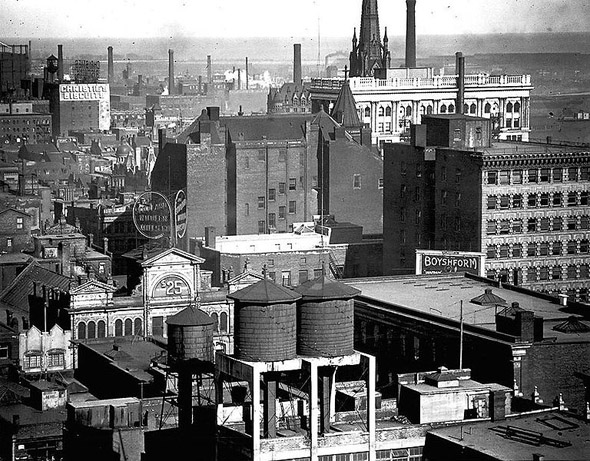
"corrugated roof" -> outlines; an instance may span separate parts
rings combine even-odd
[[[339,299],[349,299],[361,293],[361,291],[353,287],[329,278],[326,275],[306,282],[293,289],[302,296],[303,300],[311,300],[316,299],[320,300]]]
[[[214,321],[211,317],[201,310],[193,306],[189,306],[166,320],[167,325],[186,326],[201,326],[210,325],[214,323]]]
[[[266,304],[287,303],[291,303],[301,298],[299,294],[294,291],[278,285],[268,279],[264,279],[231,294],[228,297],[237,301],[245,303]]]
[[[49,288],[57,289],[66,293],[69,291],[70,278],[64,276],[51,271],[42,267],[37,262],[32,262],[16,277],[10,285],[0,293],[0,303],[18,309],[22,312],[28,313],[29,309],[28,297],[33,294],[33,283],[37,282]]]

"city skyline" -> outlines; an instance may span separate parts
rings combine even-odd
[[[337,0],[302,0],[290,8],[277,8],[277,3],[269,0],[210,2],[189,2],[185,0],[169,0],[164,6],[158,2],[138,2],[134,0],[105,1],[100,4],[70,0],[4,0],[0,9],[6,18],[2,39],[59,37],[70,38],[135,38],[158,37],[293,37],[317,37],[319,28],[322,37],[343,37],[359,26],[358,17],[362,0],[347,0],[347,8],[342,8],[342,2]],[[417,35],[485,34],[491,33],[590,32],[586,19],[590,2],[585,0],[574,4],[565,0],[499,0],[495,2],[452,0],[417,0]],[[379,2],[381,34],[387,26],[389,36],[401,36],[405,34],[405,0]]]

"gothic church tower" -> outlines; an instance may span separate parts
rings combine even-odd
[[[386,29],[383,39],[383,45],[381,40],[379,22],[377,0],[363,0],[362,9],[360,31],[360,35],[357,40],[356,30],[355,28],[352,43],[352,50],[350,54],[350,77],[363,76],[373,76],[375,68],[388,68],[390,64],[390,54],[388,48],[388,39]]]

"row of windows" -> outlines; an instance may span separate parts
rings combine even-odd
[[[573,191],[565,193],[559,192],[533,193],[523,196],[522,194],[502,195],[489,195],[487,198],[487,210],[498,209],[507,209],[514,208],[518,209],[525,208],[564,207],[585,206],[590,204],[590,192],[586,191]],[[526,196],[526,203],[524,199]]]
[[[46,368],[65,367],[65,351],[61,350],[54,350],[47,353],[46,360]],[[23,358],[23,369],[34,369],[41,368],[43,364],[43,358],[42,354],[36,353],[26,354]]]
[[[85,339],[102,338],[106,337],[106,323],[102,319],[97,322],[93,321],[85,322],[79,322],[77,329],[77,339]],[[135,318],[134,320],[130,319],[122,320],[118,318],[115,322],[115,327],[114,336],[127,336],[140,335],[143,333],[142,322],[141,318]]]
[[[266,162],[267,153],[266,149],[259,149],[256,155],[257,160],[260,162]],[[287,149],[279,149],[278,154],[278,162],[286,162],[287,158]],[[244,165],[246,169],[250,169],[250,157],[246,156],[244,158]],[[301,152],[300,155],[300,163],[305,153]]]
[[[267,225],[266,221],[262,220],[258,220],[258,234],[262,234],[266,233],[267,229]],[[293,225],[292,223],[288,225],[287,233],[288,232],[293,232]],[[271,228],[270,224],[269,226],[269,230]]]
[[[14,124],[20,124],[29,125],[32,123],[39,125],[47,125],[51,124],[49,119],[13,119],[12,122]],[[3,119],[1,124],[10,124],[10,120],[8,119]]]
[[[586,166],[579,167],[575,166],[566,168],[533,168],[526,170],[517,169],[515,170],[488,170],[486,176],[486,183],[489,185],[502,185],[530,183],[542,183],[585,180],[584,181],[590,180],[590,167]]]
[[[511,114],[519,114],[521,110],[521,104],[518,102],[514,103],[510,102],[506,105],[506,113]],[[389,118],[392,114],[392,108],[389,106],[379,106],[378,111],[378,116],[381,117],[385,116]],[[463,107],[464,114],[477,114],[477,105],[474,103],[469,104],[465,103]],[[441,104],[439,110],[441,114],[448,113],[452,113],[455,111],[455,107],[452,103],[447,106],[446,104]],[[408,117],[412,115],[412,106],[408,104],[408,106],[400,108],[400,114]],[[421,113],[432,114],[432,105],[427,106],[421,106]],[[486,103],[484,107],[484,113],[488,114],[492,112],[492,107],[490,103]],[[371,114],[371,110],[370,107],[365,107],[364,112],[364,116],[368,118]]]
[[[295,214],[297,209],[297,201],[288,201],[288,214]],[[279,206],[278,211],[279,219],[285,219],[286,215],[287,207],[285,206]],[[257,208],[260,209],[265,209],[265,197],[260,196],[262,197],[258,197]],[[274,222],[276,225],[276,213],[270,213],[268,218],[270,227],[275,227],[270,224],[270,222]],[[245,215],[248,216],[250,215],[250,204],[246,202],[245,207]]]
[[[534,257],[589,254],[589,240],[568,240],[570,241],[536,242],[530,242],[526,244],[517,243],[515,244],[504,244],[488,245],[486,252],[488,259],[521,258],[525,256],[525,250],[527,257]]]
[[[214,322],[214,331],[220,333],[227,333],[228,331],[228,314],[224,312],[223,312],[219,315],[216,313],[212,313],[211,316]]]
[[[542,266],[540,267],[530,266],[524,269],[522,275],[526,277],[526,282],[558,280],[565,280],[586,279],[590,277],[589,269],[589,265],[582,265],[578,266],[574,265],[563,266],[558,265],[554,266]],[[488,271],[487,277],[492,279],[496,278],[496,271]]]
[[[536,218],[532,217],[526,220],[526,227],[525,229],[523,219],[501,220],[487,220],[486,235],[495,235],[518,234],[528,232],[545,232],[569,230],[590,230],[590,216],[586,215],[585,216],[549,217]]]

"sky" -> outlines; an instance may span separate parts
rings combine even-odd
[[[359,25],[362,0],[92,0],[0,0],[0,36],[4,38],[95,38],[196,37],[318,37],[318,26],[322,37],[347,37]],[[590,32],[590,0],[417,0],[417,31],[418,35],[501,33],[567,32]],[[379,5],[380,25],[382,29],[387,26],[389,36],[405,35],[405,0],[380,0]]]

